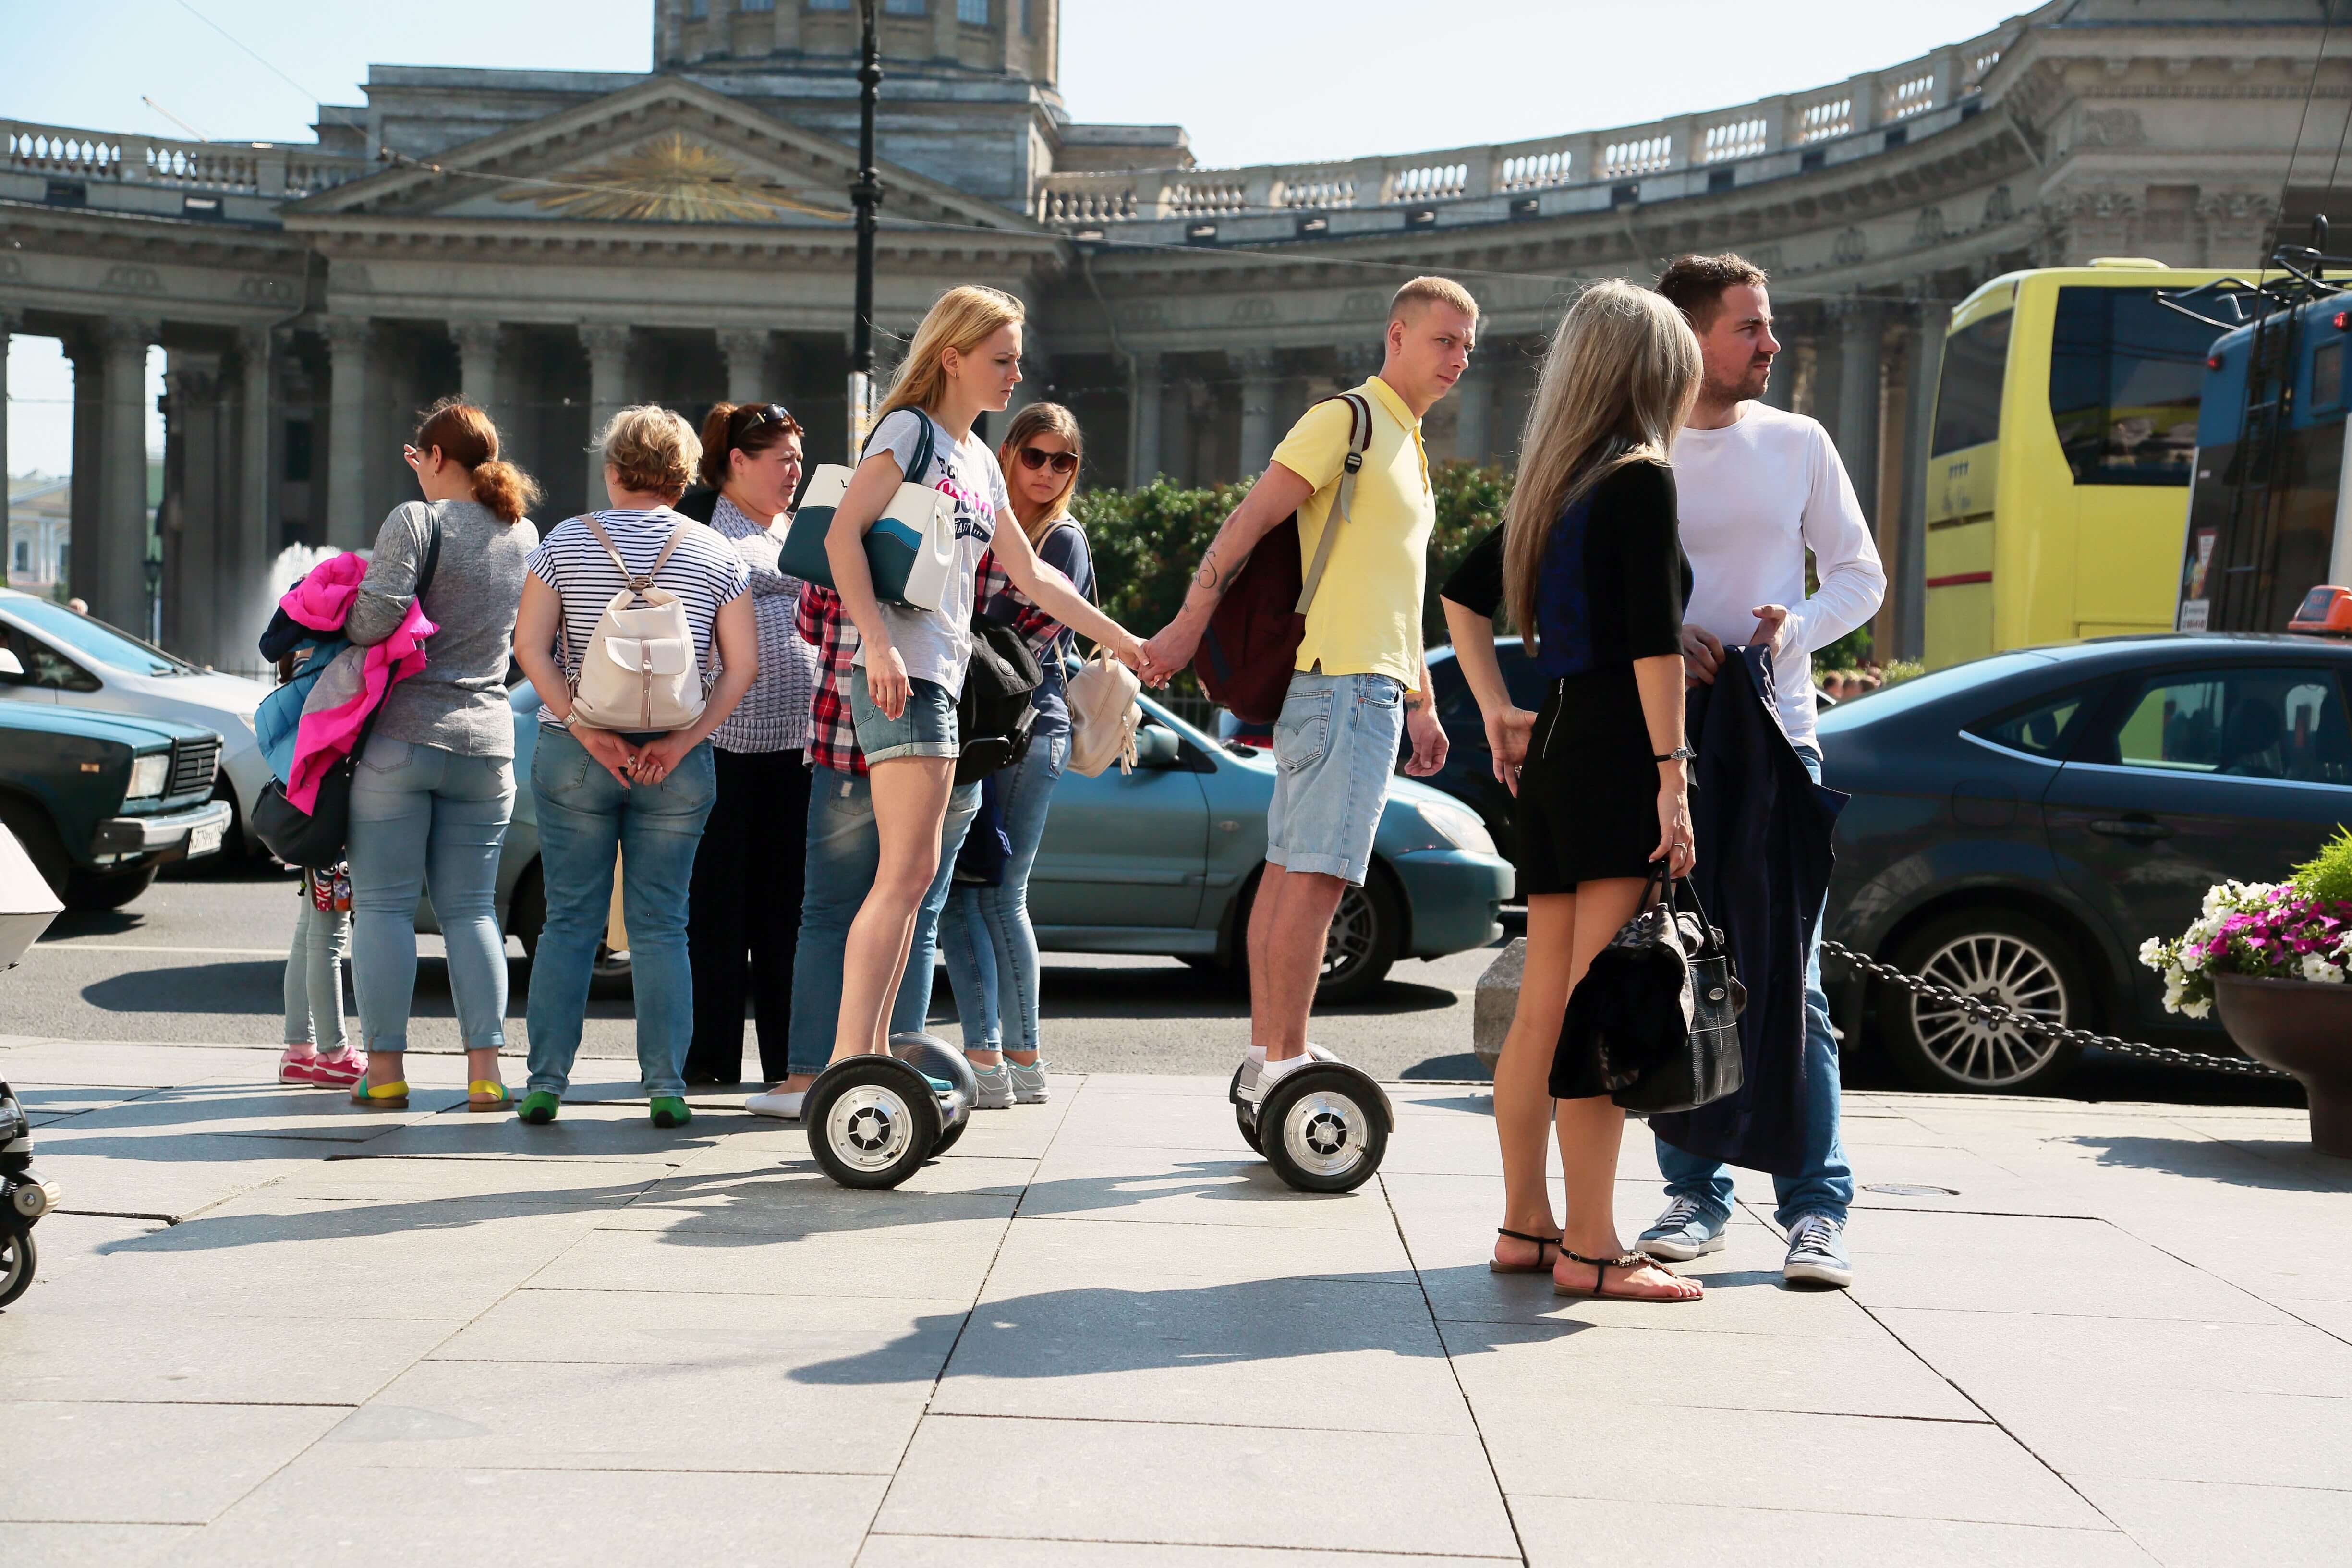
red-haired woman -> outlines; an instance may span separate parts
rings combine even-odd
[[[373,1109],[406,1104],[404,1057],[416,963],[414,921],[420,893],[429,889],[446,944],[447,972],[467,1057],[468,1110],[498,1111],[509,1105],[498,1062],[508,994],[506,957],[494,900],[500,850],[515,798],[513,717],[504,683],[527,562],[539,540],[525,512],[540,497],[531,479],[499,458],[499,435],[483,410],[450,397],[427,409],[404,453],[425,499],[398,506],[385,521],[345,630],[356,645],[379,643],[398,628],[415,601],[428,558],[436,561],[421,595],[423,612],[437,629],[425,644],[425,668],[394,685],[383,702],[352,781],[349,844],[354,934],[353,978],[370,1066],[352,1100]]]

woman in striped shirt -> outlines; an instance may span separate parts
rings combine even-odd
[[[656,1127],[688,1123],[681,1069],[693,1026],[693,988],[686,936],[688,882],[716,787],[709,737],[729,718],[759,672],[756,628],[744,559],[714,531],[672,510],[701,454],[696,434],[677,414],[650,404],[621,410],[599,435],[611,510],[559,523],[530,559],[515,633],[515,657],[542,699],[532,765],[545,908],[528,995],[530,1089],[519,1113],[527,1123],[553,1121],[580,1041],[592,964],[607,921],[617,850],[626,863],[623,899],[630,942],[640,1070]],[[664,733],[625,734],[580,722],[572,700],[581,665],[607,605],[647,578],[681,601],[700,671],[719,668],[694,724]]]

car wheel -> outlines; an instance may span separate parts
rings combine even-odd
[[[1323,967],[1315,999],[1321,1005],[1361,1000],[1381,984],[1396,960],[1401,945],[1402,919],[1399,900],[1376,868],[1362,886],[1346,888],[1327,935]]]
[[[100,875],[78,871],[69,878],[61,900],[69,909],[86,911],[110,910],[123,908],[148,890],[154,881],[160,868],[151,865],[129,870]]]
[[[56,896],[63,901],[72,873],[70,861],[45,811],[28,802],[0,796],[0,821],[13,835]]]
[[[2068,940],[2044,922],[2001,908],[1986,908],[1939,917],[1907,938],[1893,960],[1897,968],[2048,1023],[2084,1028],[2093,1011],[2091,987]],[[1957,1007],[1904,993],[1889,994],[1882,1016],[1888,1053],[1903,1077],[1917,1088],[1941,1091],[2015,1092],[2043,1089],[2070,1071],[2080,1056],[2079,1047],[2024,1033],[2011,1021],[1977,1021]]]

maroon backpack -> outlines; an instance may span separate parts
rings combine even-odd
[[[1347,520],[1354,487],[1371,437],[1372,412],[1368,400],[1349,392],[1323,401],[1341,401],[1349,405],[1351,423],[1349,448],[1312,563],[1302,572],[1302,552],[1296,511],[1266,532],[1215,608],[1192,665],[1210,698],[1249,724],[1270,724],[1278,718],[1304,636],[1307,615],[1322,579],[1338,531]]]

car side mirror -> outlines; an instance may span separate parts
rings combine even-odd
[[[1140,768],[1164,769],[1175,766],[1181,761],[1181,742],[1175,731],[1153,724],[1139,730],[1135,738],[1136,765]]]
[[[0,646],[0,678],[17,679],[23,679],[26,673],[24,666],[16,654],[11,649]]]

